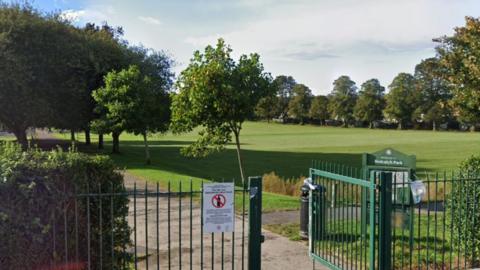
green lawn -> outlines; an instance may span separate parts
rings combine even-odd
[[[463,242],[458,242],[458,237],[452,237],[451,224],[449,220],[443,221],[443,213],[439,212],[435,221],[433,214],[431,216],[415,214],[414,220],[413,245],[410,250],[410,233],[408,229],[392,227],[392,262],[395,266],[391,269],[407,269],[411,267],[415,269],[426,269],[429,267],[433,269],[449,269],[450,263],[454,268],[459,262],[461,267],[465,265]],[[360,235],[360,222],[353,220],[328,222],[325,237],[315,242],[317,253],[331,262],[342,263],[349,266],[369,265],[364,257],[369,254],[368,241],[361,240]],[[299,223],[289,224],[263,225],[266,229],[295,241],[302,240],[299,236]],[[467,259],[467,266],[471,263]],[[378,245],[376,251],[378,255]],[[453,236],[458,235],[454,233]]]
[[[308,174],[308,168],[313,160],[324,160],[359,167],[362,152],[373,152],[389,146],[403,152],[416,155],[418,171],[434,172],[454,169],[460,161],[473,154],[480,153],[480,134],[465,132],[402,131],[394,130],[374,130],[359,128],[344,128],[292,125],[258,122],[246,122],[241,137],[246,174],[252,176],[274,171],[279,175],[285,177],[297,177]],[[152,165],[145,165],[143,142],[141,137],[123,133],[120,138],[122,154],[112,156],[119,166],[123,167],[130,172],[147,180],[165,182],[172,179],[174,187],[179,180],[193,179],[195,185],[199,185],[198,179],[205,179],[217,181],[239,179],[239,173],[234,145],[229,145],[226,151],[201,159],[188,158],[180,155],[180,148],[197,139],[196,133],[180,135],[169,134],[151,136]],[[273,208],[286,209],[299,207],[296,198],[275,196]],[[110,138],[106,137],[106,154],[110,151]],[[83,141],[83,135],[78,133],[78,140]],[[70,134],[59,135],[67,140]]]

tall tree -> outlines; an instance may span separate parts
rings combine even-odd
[[[0,69],[0,120],[8,129],[14,133],[20,143],[25,147],[27,146],[26,128],[31,127],[39,127],[48,126],[54,119],[58,118],[59,112],[56,105],[62,102],[66,102],[64,98],[76,97],[83,82],[78,75],[82,73],[81,41],[81,36],[77,30],[67,22],[63,20],[56,14],[44,14],[36,10],[28,4],[10,4],[0,3]],[[62,113],[73,115],[77,113],[76,107]]]
[[[350,79],[350,77],[344,75],[341,76],[333,82],[333,88],[329,104],[329,109],[333,117],[342,121],[345,127],[347,127],[349,122],[353,119],[353,110],[356,102],[357,96],[357,88],[355,82]]]
[[[305,120],[309,115],[310,106],[313,97],[312,92],[308,87],[303,84],[296,84],[293,89],[293,95],[290,100],[288,108],[289,108],[288,112],[289,116],[296,119],[300,121],[301,124],[304,124]]]
[[[106,23],[100,26],[88,22],[82,29],[87,40],[86,44],[88,49],[88,64],[86,71],[87,88],[83,91],[82,98],[82,121],[79,127],[85,131],[85,144],[90,145],[90,132],[91,128],[90,124],[93,119],[99,117],[95,112],[96,105],[91,93],[104,85],[103,78],[109,72],[115,70],[120,70],[128,67],[128,62],[126,58],[127,46],[127,42],[122,39],[123,35],[123,29],[118,27],[116,28],[110,26]],[[99,132],[99,136],[98,145],[100,149],[103,148],[103,134]]]
[[[245,178],[240,145],[240,134],[243,122],[253,114],[256,105],[260,99],[268,94],[271,81],[271,75],[265,73],[258,54],[242,55],[236,63],[231,57],[231,48],[225,44],[224,39],[219,39],[215,47],[207,46],[203,52],[196,51],[187,68],[181,72],[177,82],[178,92],[173,98],[172,109],[172,128],[174,132],[184,132],[191,131],[197,127],[203,128],[199,133],[200,137],[197,141],[182,150],[183,154],[197,157],[201,157],[224,148],[226,144],[232,140],[232,134],[234,135],[241,178],[245,182]]]
[[[289,103],[293,95],[293,87],[297,84],[295,80],[292,76],[280,75],[273,80],[273,86],[277,93],[278,99],[278,118],[284,119],[287,117],[289,109]]]
[[[106,130],[111,131],[115,139],[113,152],[117,153],[119,150],[118,137],[124,131],[132,132],[137,135],[143,135],[147,165],[151,163],[147,137],[148,133],[161,132],[165,132],[168,128],[170,116],[170,107],[169,96],[165,88],[160,84],[155,84],[151,77],[142,73],[138,66],[132,66],[127,69],[122,70],[118,72],[112,71],[105,76],[105,87],[97,89],[93,92],[93,96],[99,107],[105,111],[104,117],[96,120],[97,124]]]
[[[480,36],[480,18],[466,17],[466,21],[465,26],[455,28],[454,36],[445,36],[435,40],[440,43],[436,49],[442,66],[444,67],[445,74],[447,79],[453,86],[452,90],[453,96],[452,103],[456,112],[459,114],[459,119],[464,122],[472,124],[473,127],[480,122]]]
[[[379,84],[381,83],[376,79],[370,79],[362,84],[359,92],[359,96],[356,104],[354,108],[354,115],[356,119],[360,121],[367,122],[370,128],[374,127],[373,126],[373,122],[377,120],[381,120],[383,117],[383,110],[385,107],[385,101],[384,96],[385,88]]]
[[[320,96],[315,96],[312,101],[311,106],[309,112],[309,117],[320,122],[321,125],[325,125],[325,121],[329,118],[328,105],[329,101],[327,96],[319,95]]]
[[[417,107],[418,107],[419,99],[418,91],[416,91],[415,86],[415,81],[414,77],[410,74],[406,73],[399,73],[393,80],[389,87],[389,92],[386,96],[386,107],[384,111],[386,116],[397,121],[398,123],[398,129],[402,129],[406,124],[412,121],[413,114]]]
[[[146,154],[148,155],[147,133],[152,132],[162,132],[166,130],[167,121],[170,116],[169,105],[170,99],[166,97],[173,83],[172,61],[165,53],[142,47],[130,47],[126,60],[135,66],[121,72],[111,72],[104,78],[105,86],[94,91],[93,96],[97,105],[96,110],[98,117],[92,123],[93,128],[98,132],[102,134],[111,133],[113,140],[113,152],[118,154],[120,145],[119,139],[120,135],[123,131],[127,131],[143,135],[146,149]],[[131,93],[116,93],[116,91],[122,91],[132,88]],[[120,100],[132,102],[130,105],[121,103]],[[145,119],[137,119],[136,115],[140,115]],[[128,100],[123,95],[127,95],[133,100]],[[128,110],[135,112],[127,115]],[[143,108],[133,106],[140,104]],[[122,108],[122,114],[118,114]],[[153,102],[157,102],[157,107]],[[146,161],[149,162],[148,156]]]
[[[255,113],[256,117],[269,121],[278,116],[280,113],[279,103],[280,99],[276,94],[277,93],[273,93],[268,96],[261,98],[256,106],[255,111]]]
[[[444,78],[445,70],[440,64],[437,58],[429,58],[421,61],[416,67],[414,75],[415,79],[415,83],[420,98],[417,109],[415,112],[417,118],[422,118],[418,116],[423,116],[423,120],[432,123],[432,129],[436,131],[437,122],[448,119],[450,116],[449,103],[451,96],[449,84]]]

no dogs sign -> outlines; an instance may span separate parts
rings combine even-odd
[[[213,183],[211,184],[204,184],[203,189],[203,229],[205,233],[226,232],[230,232],[234,231],[234,183]]]

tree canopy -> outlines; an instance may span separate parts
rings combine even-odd
[[[312,101],[309,112],[309,117],[320,122],[320,124],[324,125],[326,120],[328,119],[330,115],[329,116],[328,108],[329,100],[327,96],[319,95],[320,96],[315,96]]]
[[[419,93],[419,99],[418,106],[414,113],[417,118],[422,118],[418,115],[422,115],[424,120],[432,123],[432,127],[435,131],[437,122],[443,120],[447,120],[451,115],[449,101],[451,99],[451,95],[449,83],[444,78],[444,71],[437,58],[430,58],[423,60],[416,66],[414,75],[416,88]]]
[[[344,75],[341,76],[333,82],[333,90],[332,90],[329,104],[329,108],[330,112],[333,117],[343,121],[345,127],[348,125],[349,121],[353,119],[353,110],[356,102],[357,96],[357,88],[355,82],[350,79],[350,77]]]
[[[440,43],[436,50],[441,64],[444,68],[443,71],[446,78],[452,85],[453,98],[452,101],[455,111],[458,113],[460,120],[468,123],[475,124],[480,122],[480,18],[466,17],[466,21],[465,26],[455,28],[455,33],[451,36],[445,36],[435,40]]]
[[[258,54],[242,55],[236,63],[231,56],[232,49],[225,43],[223,39],[219,39],[215,47],[207,46],[203,52],[196,51],[187,68],[181,72],[177,82],[178,93],[173,97],[172,108],[172,128],[174,132],[187,132],[201,126],[200,137],[196,142],[181,150],[183,154],[197,157],[201,157],[224,148],[226,144],[232,140],[232,133],[235,139],[241,178],[245,182],[245,178],[240,147],[240,134],[243,122],[253,114],[256,105],[261,98],[267,96],[271,90],[271,75],[265,73]]]
[[[356,104],[354,108],[354,115],[357,120],[369,123],[371,129],[373,121],[383,119],[383,110],[385,107],[385,101],[384,96],[385,88],[379,84],[381,83],[376,79],[370,79],[362,84],[359,92],[359,96]]]
[[[306,85],[302,84],[296,84],[293,88],[293,95],[290,99],[288,109],[289,107],[288,113],[290,117],[297,119],[303,124],[305,120],[309,115],[310,106],[313,96],[312,92]]]
[[[93,127],[98,131],[102,133],[111,133],[114,141],[113,146],[113,152],[119,152],[119,136],[124,131],[140,134],[144,137],[147,164],[150,162],[147,139],[148,132],[163,132],[168,129],[170,118],[170,101],[169,92],[173,79],[173,74],[171,70],[172,61],[164,53],[142,48],[137,48],[132,50],[135,59],[130,61],[140,65],[133,65],[126,69],[119,71],[113,71],[107,74],[104,79],[106,85],[98,89],[93,92],[93,97],[97,104],[97,112],[99,117],[93,121]]]
[[[397,121],[399,123],[398,128],[400,129],[404,128],[406,123],[411,123],[413,114],[417,107],[419,98],[418,91],[415,90],[415,81],[414,77],[410,74],[406,73],[400,73],[394,78],[392,82],[389,86],[390,91],[386,96],[387,105],[384,111],[387,117]]]

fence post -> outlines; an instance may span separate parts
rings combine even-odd
[[[392,173],[386,173],[382,172],[380,175],[380,198],[379,205],[380,203],[379,216],[379,270],[391,270],[391,236],[392,228],[391,224],[392,208]]]
[[[249,188],[250,192],[249,201],[249,224],[248,247],[248,270],[261,270],[261,244],[263,241],[263,237],[261,231],[262,198],[262,177],[258,176],[256,177],[249,177]]]

